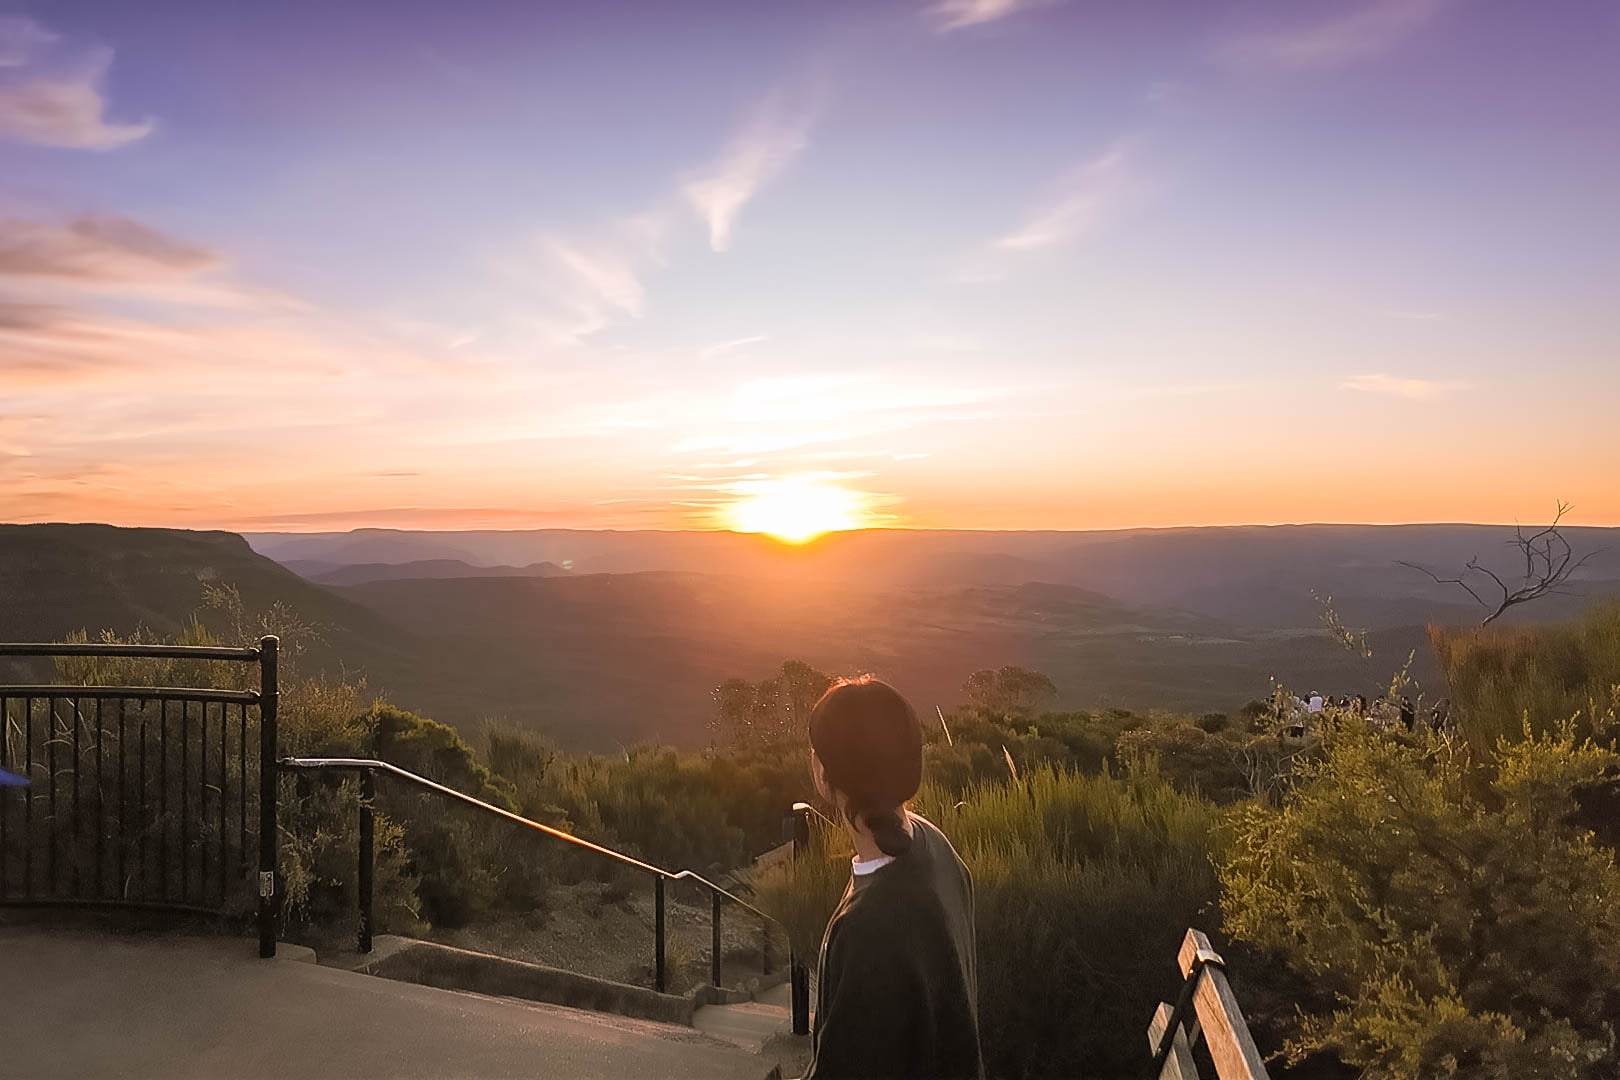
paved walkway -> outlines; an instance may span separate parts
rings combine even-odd
[[[373,1077],[394,1080],[524,1077],[528,1080],[761,1080],[776,1060],[690,1029],[531,1003],[438,990],[315,965],[305,949],[271,961],[258,961],[253,941],[51,931],[0,927],[0,1075],[44,1080],[107,1077],[188,1080],[362,1080]]]

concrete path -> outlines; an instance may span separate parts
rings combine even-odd
[[[0,1075],[47,1080],[104,1077],[192,1080],[364,1080],[424,1080],[522,1077],[528,1080],[761,1080],[776,1061],[684,1027],[428,988],[325,967],[290,957],[258,961],[252,941],[151,935],[119,935],[16,927],[0,929]]]

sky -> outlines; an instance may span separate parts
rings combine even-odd
[[[196,4],[0,0],[0,519],[267,530],[402,528],[755,528],[806,535],[826,526],[1069,529],[1273,522],[1540,521],[1565,499],[1572,524],[1620,525],[1620,8],[1609,0],[1311,0],[1105,4],[1058,0],[906,0]]]

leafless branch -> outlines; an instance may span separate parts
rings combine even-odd
[[[1522,526],[1515,526],[1514,537],[1506,542],[1517,549],[1524,561],[1524,572],[1521,579],[1511,585],[1496,572],[1481,563],[1476,555],[1467,561],[1463,573],[1455,577],[1443,577],[1416,563],[1403,561],[1399,564],[1419,571],[1438,584],[1460,586],[1487,614],[1480,625],[1488,625],[1513,607],[1549,594],[1568,595],[1561,587],[1598,552],[1588,552],[1576,560],[1572,546],[1561,531],[1561,522],[1571,508],[1569,504],[1559,500],[1552,523],[1527,535]],[[1500,594],[1500,600],[1486,600],[1464,575],[1488,579]]]

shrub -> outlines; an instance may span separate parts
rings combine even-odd
[[[1465,738],[1482,753],[1488,753],[1500,738],[1517,736],[1526,720],[1534,732],[1547,732],[1580,711],[1589,717],[1600,713],[1607,704],[1620,704],[1620,600],[1593,607],[1582,619],[1564,623],[1522,627],[1492,626],[1461,629],[1430,626],[1429,637],[1444,674],[1451,701],[1451,712]]]
[[[1535,1077],[1571,1080],[1620,1076],[1612,1026],[1620,1011],[1620,875],[1612,852],[1571,821],[1578,791],[1616,767],[1616,754],[1579,737],[1568,721],[1551,731],[1502,741],[1488,761],[1446,737],[1393,738],[1352,721],[1325,739],[1323,758],[1301,766],[1299,781],[1280,807],[1248,803],[1237,812],[1221,869],[1227,930],[1274,955],[1325,995],[1322,1002],[1304,1002],[1288,1050],[1295,1061],[1313,1051],[1332,1051],[1371,1080],[1419,1077]]]

